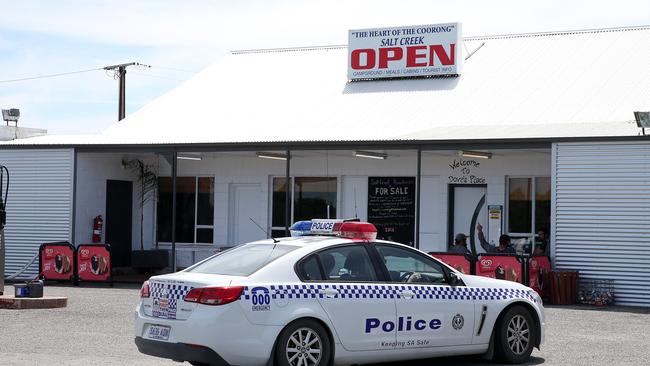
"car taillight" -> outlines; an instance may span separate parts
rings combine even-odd
[[[193,302],[208,305],[224,305],[235,301],[239,299],[243,291],[244,286],[230,286],[228,287],[208,287],[194,288],[185,295],[184,301],[189,302]]]
[[[145,281],[142,286],[140,290],[140,294],[141,298],[149,298],[150,296],[150,289],[149,282],[147,281]]]

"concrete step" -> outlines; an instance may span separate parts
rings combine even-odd
[[[5,294],[0,297],[0,309],[37,309],[60,308],[66,307],[68,299],[67,297],[61,297],[45,296],[41,298],[17,298],[13,295]]]

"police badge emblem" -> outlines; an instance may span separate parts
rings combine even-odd
[[[464,323],[464,319],[462,315],[460,314],[456,314],[452,320],[452,325],[455,330],[459,330],[463,327]]]

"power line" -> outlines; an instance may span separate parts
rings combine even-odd
[[[4,80],[0,80],[0,83],[8,83],[25,81],[52,78],[96,71],[101,70],[112,71],[121,66],[135,66],[141,68],[151,68],[151,66],[137,63],[129,63],[131,64],[119,65],[114,65],[110,66],[67,72],[39,75],[31,76],[22,78],[8,79]],[[189,70],[165,67],[156,66],[155,68],[159,69],[168,70],[187,73],[191,74],[195,74],[198,72]],[[166,77],[167,76],[151,75],[146,75],[147,76],[178,81],[184,81],[184,80]],[[139,73],[141,76],[146,74]]]
[[[101,68],[97,68],[82,70],[68,72],[52,74],[39,75],[30,77],[20,78],[14,79],[0,80],[0,83],[7,83],[24,81],[40,79],[50,78],[70,75],[89,72],[94,71],[102,70],[103,68],[99,67]]]

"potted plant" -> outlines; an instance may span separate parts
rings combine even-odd
[[[140,250],[136,250],[132,251],[131,263],[133,268],[148,269],[161,269],[168,266],[168,251],[158,249],[158,244],[156,240],[155,250],[144,250],[144,210],[145,204],[156,197],[158,190],[158,176],[155,168],[152,164],[148,164],[139,159],[122,159],[122,160],[122,165],[137,176],[137,182],[139,186],[138,203],[140,207]]]

